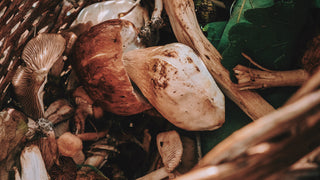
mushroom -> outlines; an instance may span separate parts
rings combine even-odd
[[[157,137],[157,147],[163,162],[167,171],[168,172],[172,172],[179,164],[181,160],[183,152],[183,146],[181,141],[180,136],[176,131],[172,130],[173,131],[163,132],[158,134]]]
[[[82,153],[83,145],[81,139],[77,136],[69,132],[66,132],[58,138],[57,142],[59,153],[64,156],[72,158],[76,164],[81,164],[84,162],[85,158],[83,151]]]
[[[45,164],[38,146],[34,145],[30,145],[30,146],[25,147],[21,153],[20,157],[21,169],[21,180],[32,180],[30,179],[39,180],[48,180],[51,178],[48,174],[46,169]],[[19,173],[16,171],[15,175],[16,179],[20,179]]]
[[[21,105],[24,112],[30,117],[34,119],[37,119],[44,116],[44,107],[43,102],[44,86],[47,80],[47,75],[49,71],[53,65],[61,56],[65,48],[65,39],[61,35],[55,34],[47,34],[43,33],[30,40],[26,45],[24,49],[22,54],[22,58],[26,65],[24,66],[19,66],[18,70],[12,80],[14,91],[17,99]]]
[[[137,179],[138,180],[159,179],[163,179],[169,176],[174,176],[174,175],[170,173],[180,164],[182,158],[183,152],[183,146],[179,133],[173,130],[172,131],[164,132],[158,134],[156,139],[157,143],[157,147],[160,155],[161,156],[164,167],[163,167],[152,172],[144,176]]]
[[[124,53],[123,61],[127,72],[132,81],[138,86],[142,93],[160,114],[176,126],[188,130],[213,130],[219,128],[225,122],[225,117],[224,96],[198,55],[189,47],[180,43],[173,43],[168,45],[134,50]]]
[[[95,3],[88,6],[83,9],[79,14],[76,19],[72,24],[71,27],[73,27],[79,24],[85,24],[91,22],[94,26],[104,21],[112,19],[118,19],[118,18],[130,21],[139,29],[147,23],[148,23],[149,19],[148,11],[139,4],[140,0],[135,1],[131,0],[110,0],[108,1]]]
[[[117,19],[113,20],[109,20],[92,27],[90,30],[80,36],[76,42],[74,48],[72,61],[72,65],[85,89],[91,99],[105,110],[120,115],[131,115],[139,113],[151,108],[151,106],[143,96],[136,91],[133,87],[122,62],[122,54],[125,52],[143,47],[143,44],[140,43],[137,35],[138,31],[131,22],[124,20]]]

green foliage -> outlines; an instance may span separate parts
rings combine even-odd
[[[225,105],[226,107],[225,122],[222,127],[214,131],[201,132],[201,135],[202,153],[205,154],[208,152],[215,146],[220,142],[229,136],[235,131],[241,128],[251,122],[251,119],[235,104],[229,99],[226,96]]]
[[[230,29],[236,24],[244,22],[248,22],[247,21],[243,16],[244,12],[249,9],[267,7],[273,5],[273,0],[238,0],[234,5],[232,13],[230,16],[230,18],[225,28],[219,44],[217,47],[217,49],[221,52],[229,45],[229,41],[228,38]]]
[[[204,28],[202,30],[207,33],[207,37],[210,42],[216,47],[217,47],[221,39],[222,34],[225,28],[227,22],[223,21],[219,21],[221,22],[216,22],[210,23],[204,26]]]
[[[232,73],[232,68],[239,64],[249,65],[248,61],[240,54],[242,52],[250,56],[259,64],[269,69],[280,70],[292,69],[296,63],[294,60],[294,52],[298,38],[303,26],[304,22],[306,22],[306,14],[302,7],[298,8],[296,3],[292,2],[293,3],[285,2],[287,3],[278,2],[271,7],[263,8],[259,8],[247,10],[244,14],[245,19],[249,22],[236,24],[229,30],[229,45],[222,54],[223,58],[222,64]]]
[[[241,64],[250,67],[254,67],[251,63],[240,54],[245,53],[256,62],[264,67],[274,70],[284,70],[297,68],[297,46],[303,32],[307,28],[312,26],[305,26],[313,19],[309,19],[312,13],[310,9],[316,7],[320,7],[320,0],[309,1],[301,0],[237,0],[234,6],[230,19],[223,30],[222,22],[216,22],[208,24],[205,28],[209,40],[221,53],[223,58],[221,62],[229,71],[232,79],[234,80],[232,70],[236,65]],[[212,132],[202,132],[203,153],[206,153],[216,145],[235,131],[251,122],[250,118],[246,115],[232,102],[226,97],[226,122],[221,128]],[[276,108],[280,107],[296,90],[296,88],[288,87],[281,87],[277,88],[271,88],[263,90],[257,90],[268,102]]]
[[[313,7],[318,8],[320,8],[320,0],[313,0]]]

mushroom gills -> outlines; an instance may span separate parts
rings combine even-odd
[[[64,38],[60,35],[56,34],[51,34],[43,33],[30,40],[25,47],[22,54],[22,58],[26,65],[27,66],[20,66],[16,73],[12,79],[12,82],[15,94],[18,101],[21,105],[25,113],[30,117],[37,119],[44,116],[44,108],[43,101],[44,87],[47,80],[47,76],[49,71],[53,65],[61,56],[64,51],[66,42]]]
[[[134,50],[124,53],[123,61],[127,72],[132,81],[137,85],[143,94],[159,113],[176,126],[183,129],[196,131],[199,130],[213,130],[221,127],[225,120],[225,107],[224,96],[198,55],[189,47],[180,43],[173,43],[163,46],[153,47],[142,49]]]

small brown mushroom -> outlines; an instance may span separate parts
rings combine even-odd
[[[84,162],[85,157],[82,151],[83,147],[83,145],[81,139],[77,136],[69,132],[66,132],[58,138],[57,142],[59,153],[64,156],[72,158],[76,164],[80,164]]]
[[[75,43],[72,61],[72,66],[76,72],[86,91],[94,102],[105,110],[120,115],[131,115],[139,113],[151,108],[151,106],[144,97],[137,92],[133,87],[122,62],[122,54],[133,49],[140,48],[144,46],[139,42],[138,31],[131,22],[124,20],[116,19],[114,20],[109,20],[92,27],[90,30],[82,34]]]

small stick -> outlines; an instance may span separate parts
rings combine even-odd
[[[168,16],[174,33],[178,41],[179,42],[188,45],[195,50],[195,51],[200,57],[206,66],[210,73],[226,96],[227,96],[233,101],[250,117],[255,120],[275,110],[273,107],[257,93],[252,91],[242,91],[235,87],[230,78],[229,72],[221,63],[222,56],[209,41],[204,35],[197,21],[197,20],[194,8],[194,4],[192,0],[163,0],[165,9]]]
[[[109,131],[110,130],[104,130],[106,131],[99,132],[89,133],[85,133],[77,134],[78,137],[83,141],[95,141],[106,136]]]
[[[238,81],[237,87],[241,90],[257,89],[262,88],[276,87],[285,86],[301,86],[308,78],[308,73],[304,70],[300,69],[287,71],[263,71],[246,67],[241,65],[237,65],[233,70]]]
[[[319,88],[320,84],[320,68],[319,66],[317,72],[313,74],[305,84],[289,99],[286,104],[292,103],[293,102],[305,95]]]
[[[273,71],[266,68],[265,68],[257,63],[253,60],[251,60],[253,59],[244,53],[241,53],[241,55],[245,57],[248,61],[260,69],[268,72],[273,72]]]

